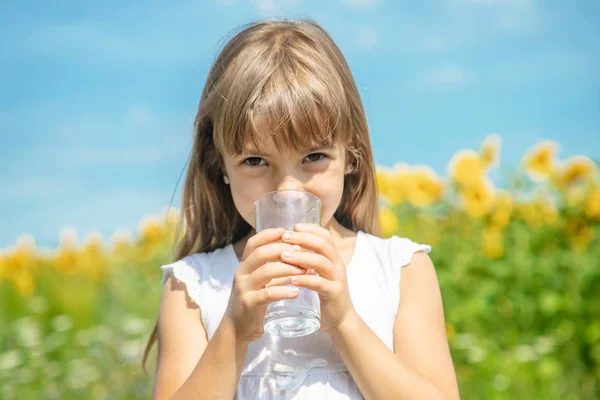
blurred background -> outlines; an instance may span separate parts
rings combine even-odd
[[[208,69],[229,34],[244,23],[271,17],[310,17],[321,23],[342,49],[353,72],[367,112],[382,207],[381,220],[385,236],[399,235],[430,244],[443,295],[449,340],[463,399],[600,399],[600,271],[600,3],[595,0],[566,2],[533,0],[429,0],[418,2],[375,0],[312,1],[308,0],[212,0],[161,2],[3,1],[0,8],[0,399],[149,399],[155,353],[151,353],[146,375],[140,365],[143,349],[156,317],[161,285],[160,265],[169,261],[181,190],[180,178],[191,146],[193,118]]]

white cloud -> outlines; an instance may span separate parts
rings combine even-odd
[[[365,27],[357,29],[354,33],[354,37],[356,45],[361,48],[365,49],[369,49],[374,47],[378,44],[379,40],[379,35],[377,30],[373,28],[368,28]]]
[[[381,1],[382,0],[341,0],[341,3],[345,6],[350,8],[359,9],[369,9],[373,8],[378,5]]]
[[[253,4],[260,14],[265,15],[280,12],[279,8],[281,7],[277,4],[276,0],[253,0]]]
[[[498,83],[504,85],[508,83],[517,84],[529,84],[537,82],[557,80],[557,79],[586,78],[595,73],[595,65],[594,60],[591,55],[584,52],[576,51],[541,51],[530,53],[516,60],[511,60],[499,62],[490,67],[485,73],[484,77],[487,82],[492,83]]]
[[[426,36],[423,40],[423,44],[426,49],[431,50],[438,51],[436,50],[441,50],[446,47],[446,43],[444,39],[443,40],[440,36],[434,35],[428,35],[430,36]]]
[[[422,84],[428,87],[455,87],[465,83],[468,79],[468,74],[462,67],[455,65],[446,65],[437,67],[425,73],[420,80]]]
[[[70,139],[75,139],[83,134],[87,137],[106,137],[119,138],[126,137],[133,138],[139,135],[146,138],[153,134],[159,134],[165,131],[172,132],[177,128],[181,128],[184,120],[190,121],[193,117],[193,113],[170,115],[166,113],[157,114],[145,106],[134,104],[118,114],[100,110],[93,113],[88,112],[74,113],[66,118],[54,119],[46,131],[57,134],[59,138]]]
[[[450,2],[458,5],[473,6],[485,6],[489,7],[512,8],[519,8],[519,9],[532,7],[536,4],[536,0],[450,0]]]
[[[473,29],[473,34],[486,35],[486,34],[504,32],[539,32],[544,26],[545,22],[545,18],[543,10],[536,0],[445,0],[452,17],[468,30],[470,26],[478,30]]]
[[[49,130],[52,136],[59,142],[68,144],[55,152],[55,164],[71,167],[104,164],[145,164],[185,157],[191,145],[194,113],[156,114],[144,105],[133,105],[121,114],[116,116],[97,114],[78,115],[66,120],[54,122]]]
[[[486,45],[491,40],[499,39],[504,40],[511,37],[519,38],[530,36],[539,36],[551,27],[552,15],[549,7],[530,0],[440,0],[432,10],[415,7],[404,7],[394,17],[394,39],[386,44],[393,52],[410,55],[431,52],[461,51]]]
[[[301,0],[251,0],[251,2],[260,14],[264,16],[270,16],[282,14],[300,5]]]
[[[142,104],[135,104],[118,113],[113,112],[108,109],[91,108],[84,111],[75,111],[68,106],[69,103],[77,103],[77,98],[65,103],[58,102],[15,106],[0,111],[0,126],[4,127],[0,131],[5,130],[28,139],[14,144],[12,149],[0,160],[0,167],[24,176],[35,175],[41,170],[49,174],[62,174],[66,168],[83,167],[107,164],[125,164],[129,167],[144,166],[154,162],[179,163],[183,164],[187,158],[192,145],[194,110],[189,108],[175,111],[153,110]],[[55,183],[50,183],[44,186],[51,190]]]
[[[150,111],[147,107],[134,105],[129,108],[127,118],[137,125],[142,126],[146,125],[151,122],[152,117]]]
[[[64,154],[61,158],[66,165],[71,166],[79,166],[105,164],[108,165],[133,163],[137,164],[154,163],[165,159],[171,156],[171,152],[163,148],[146,146],[130,146],[128,147],[108,147],[100,148],[96,147],[90,148],[75,148],[69,149],[67,154]]]
[[[72,192],[80,186],[80,182],[76,179],[64,177],[52,177],[27,176],[16,179],[8,178],[0,182],[0,192],[4,201],[19,201],[33,199],[45,199],[62,195],[68,192]]]
[[[198,20],[205,16],[205,7],[202,2],[188,0],[171,4],[151,7],[143,7],[136,4],[124,5],[114,9],[111,14],[86,15],[78,18],[58,21],[46,19],[16,25],[12,30],[10,40],[0,36],[0,46],[4,51],[0,53],[0,59],[30,58],[39,56],[62,57],[67,60],[86,64],[111,65],[122,67],[126,64],[138,64],[146,62],[157,64],[173,64],[194,62],[204,54],[213,54],[215,41],[206,40],[206,32],[202,29],[197,29]]]
[[[164,35],[156,32],[141,32],[117,30],[105,23],[101,23],[81,20],[69,23],[38,26],[22,41],[20,53],[24,51],[37,56],[57,56],[76,60],[80,62],[104,65],[148,62],[173,63],[192,61],[197,53],[197,44],[188,38]]]

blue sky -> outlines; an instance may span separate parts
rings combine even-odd
[[[40,246],[57,246],[61,229],[73,226],[82,238],[95,230],[108,239],[117,229],[136,233],[141,217],[161,212],[170,202],[190,146],[194,114],[206,74],[226,35],[240,25],[257,19],[273,17],[312,17],[322,24],[342,49],[354,74],[366,108],[376,164],[390,166],[398,162],[429,165],[443,177],[452,154],[462,148],[477,148],[486,135],[495,131],[503,138],[501,168],[516,166],[525,150],[541,139],[557,140],[561,145],[561,159],[577,153],[600,159],[600,1],[492,0],[426,0],[417,2],[382,0],[267,0],[145,1],[49,2],[12,0],[0,5],[0,248],[14,244],[20,234],[30,233]]]

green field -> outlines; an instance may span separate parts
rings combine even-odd
[[[383,206],[381,220],[385,236],[395,234],[433,245],[431,257],[436,267],[444,301],[448,337],[463,399],[600,399],[600,187],[596,163],[582,156],[558,162],[550,142],[542,142],[523,157],[523,164],[508,172],[510,183],[502,191],[494,188],[486,176],[499,157],[497,138],[488,138],[477,151],[460,151],[449,164],[449,177],[442,179],[426,167],[378,168],[378,185]],[[13,247],[0,252],[0,399],[149,399],[155,352],[150,358],[147,376],[141,368],[141,355],[155,321],[161,287],[160,265],[169,261],[177,212],[143,221],[135,237],[120,235],[106,241],[94,234],[79,242],[74,231],[64,231],[58,249],[46,250],[36,247],[32,237],[22,236]]]

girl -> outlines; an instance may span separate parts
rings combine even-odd
[[[183,194],[183,229],[173,263],[163,266],[164,282],[157,325],[146,350],[158,339],[158,359],[153,399],[361,399],[457,399],[459,394],[446,336],[441,296],[435,272],[427,253],[431,248],[396,236],[386,239],[379,238],[377,191],[367,123],[357,88],[345,59],[328,34],[315,21],[265,21],[249,25],[227,43],[213,65],[203,91],[195,123],[195,136]],[[321,199],[321,224],[298,224],[293,232],[271,229],[255,233],[252,203],[267,191],[297,189],[313,193]],[[318,291],[321,305],[321,330],[308,336],[287,339],[263,333],[263,321],[268,303],[298,295],[288,283]],[[313,268],[318,274],[304,274]]]

